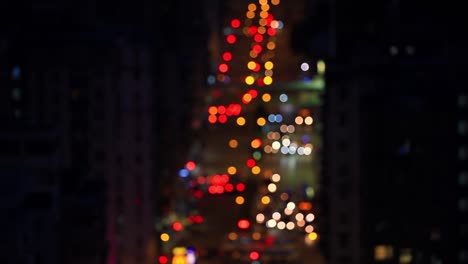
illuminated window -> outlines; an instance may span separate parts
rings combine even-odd
[[[383,261],[391,259],[393,256],[393,247],[389,245],[378,245],[374,247],[374,259],[377,261]]]
[[[400,250],[399,262],[400,264],[404,264],[411,263],[412,259],[412,256],[411,249],[407,248]]]
[[[461,120],[459,121],[458,122],[458,134],[462,136],[465,136],[467,134],[468,128],[468,122],[465,120]]]

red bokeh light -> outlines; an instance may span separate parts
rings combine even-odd
[[[192,161],[188,161],[185,165],[185,168],[189,170],[189,171],[193,171],[196,167],[196,163]]]
[[[255,26],[250,26],[248,30],[248,34],[253,35],[257,33],[257,27]]]
[[[218,66],[218,70],[223,73],[226,73],[227,72],[229,68],[227,64],[223,63]]]
[[[261,45],[257,44],[255,44],[252,49],[252,50],[256,52],[257,54],[262,52],[263,49]]]
[[[235,43],[237,39],[235,35],[231,34],[226,37],[226,41],[230,44],[234,44]]]
[[[271,24],[271,23],[274,19],[273,15],[271,13],[269,14],[268,15],[266,19],[266,24],[269,28]]]
[[[255,34],[254,39],[256,42],[262,42],[264,38],[263,35],[259,34]]]
[[[253,159],[248,159],[246,163],[249,168],[251,168],[255,166],[256,165],[256,161]]]
[[[264,86],[264,83],[263,78],[258,78],[257,81],[257,85],[260,86]]]
[[[276,35],[277,31],[277,30],[273,28],[269,28],[267,31],[267,33],[269,36],[273,36]]]
[[[248,93],[253,97],[251,98],[255,98],[259,95],[258,94],[257,90],[253,89],[249,90]]]
[[[256,251],[251,251],[249,254],[249,258],[254,261],[259,259],[260,258],[260,254]]]
[[[238,115],[240,114],[242,108],[240,104],[230,104],[227,109],[226,113],[228,116],[233,115],[237,116]]]
[[[236,186],[236,190],[239,192],[243,192],[245,189],[245,185],[242,183],[238,183]]]
[[[172,225],[173,230],[177,232],[182,230],[183,229],[183,225],[179,222],[174,222]]]
[[[226,107],[222,105],[221,105],[217,107],[217,113],[221,114],[225,114],[226,112]]]
[[[241,24],[240,20],[238,19],[235,19],[231,20],[231,26],[234,28],[239,28]]]
[[[249,221],[245,219],[240,219],[242,220],[239,220],[237,224],[240,229],[248,229],[250,227],[250,223]]]
[[[200,199],[203,197],[203,191],[199,190],[195,190],[193,194],[195,198]]]
[[[255,72],[256,72],[260,71],[261,67],[259,63],[257,62],[256,61],[256,65],[254,69],[252,70]]]
[[[211,194],[216,194],[216,186],[212,185],[211,184],[208,188],[208,192]]]
[[[209,115],[208,118],[209,123],[213,124],[217,122],[217,118],[216,115]]]
[[[227,116],[225,115],[220,115],[218,118],[219,122],[223,124],[227,122]]]
[[[226,192],[232,192],[234,190],[234,186],[230,183],[229,183],[225,185],[225,188]]]
[[[232,59],[232,53],[228,52],[224,52],[222,56],[223,60],[227,61],[231,61]]]
[[[158,260],[160,264],[167,264],[168,262],[168,258],[165,256],[159,256]]]

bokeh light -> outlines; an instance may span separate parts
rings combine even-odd
[[[240,205],[244,204],[245,200],[244,197],[240,196],[237,196],[235,199],[236,204]]]
[[[246,122],[245,118],[243,117],[238,117],[236,121],[236,123],[240,126],[244,126]]]
[[[235,139],[231,139],[229,142],[229,146],[232,148],[237,148],[238,146],[238,141]]]
[[[170,240],[170,238],[169,234],[165,233],[162,233],[160,236],[161,241],[166,242]]]
[[[257,125],[262,126],[264,126],[266,123],[266,119],[262,117],[261,117],[257,119]]]

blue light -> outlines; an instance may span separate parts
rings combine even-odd
[[[189,170],[185,169],[181,169],[180,171],[179,169],[179,176],[184,178],[188,176],[189,174]]]
[[[207,79],[207,81],[209,85],[213,85],[216,81],[216,79],[213,75],[209,75]]]
[[[282,122],[283,118],[281,114],[277,114],[275,117],[275,121],[279,123]]]
[[[275,122],[276,118],[274,114],[270,114],[268,117],[268,121],[272,123]]]
[[[310,137],[308,135],[304,135],[303,137],[302,135],[302,142],[304,143],[308,143],[310,141]]]
[[[15,80],[20,78],[21,76],[21,68],[19,66],[15,66],[12,70],[11,75],[14,80],[15,78]]]
[[[281,102],[286,102],[288,100],[288,96],[285,94],[281,94],[279,98]]]

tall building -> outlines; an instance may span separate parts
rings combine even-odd
[[[327,210],[327,227],[322,237],[321,245],[330,263],[467,263],[467,253],[463,246],[467,239],[466,224],[466,94],[461,87],[466,74],[466,51],[460,46],[467,42],[462,39],[461,16],[459,9],[454,5],[436,6],[420,1],[405,2],[399,1],[374,2],[370,1],[331,1],[321,6],[326,13],[311,15],[310,24],[301,25],[311,33],[300,48],[312,56],[320,56],[327,61],[327,81],[325,139],[325,156],[323,182],[325,193],[322,207]]]
[[[9,177],[2,187],[2,195],[9,217],[5,219],[5,239],[10,248],[1,257],[4,263],[154,263],[157,249],[154,226],[155,216],[161,213],[171,194],[164,192],[165,185],[170,184],[184,157],[184,144],[190,140],[188,131],[192,109],[191,98],[203,81],[206,28],[203,5],[186,2],[183,10],[171,2],[158,3],[142,1],[105,6],[69,1],[62,4],[45,3],[28,5],[16,4],[1,12],[8,21],[2,28],[0,39],[1,77],[1,127],[0,139],[3,147],[0,153],[1,173]]]
[[[42,23],[33,24],[20,20],[28,16],[18,16],[2,33],[2,60],[0,81],[2,85],[1,139],[3,146],[0,159],[2,174],[6,176],[4,180],[8,184],[2,185],[3,200],[8,216],[5,223],[7,244],[10,248],[1,256],[4,263],[72,263],[71,258],[78,262],[82,256],[88,263],[98,263],[104,252],[103,215],[99,215],[104,209],[104,186],[103,179],[88,177],[87,134],[88,133],[86,72],[91,54],[87,53],[86,47],[75,46],[71,43],[83,41],[83,35],[61,31],[46,18]]]

